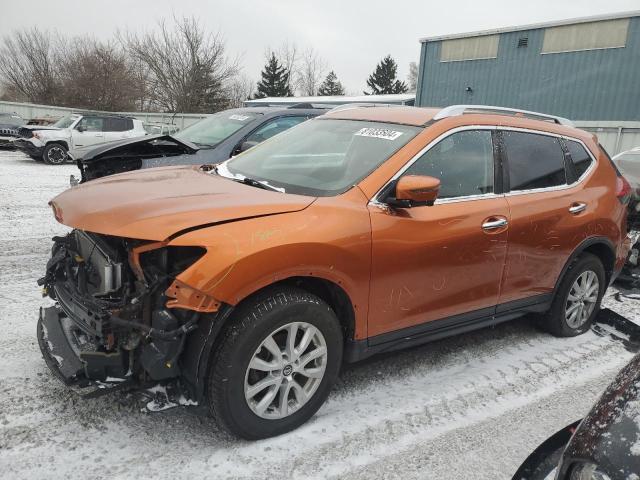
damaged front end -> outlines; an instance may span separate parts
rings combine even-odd
[[[142,386],[182,377],[182,357],[192,332],[201,326],[201,317],[217,311],[220,304],[200,292],[190,292],[200,300],[191,308],[183,298],[191,289],[175,279],[207,252],[201,247],[172,247],[161,242],[151,243],[75,230],[65,237],[55,237],[51,257],[47,265],[45,276],[38,281],[44,292],[57,303],[53,306],[41,309],[38,325],[38,340],[45,360],[53,372],[66,384],[86,394],[99,394],[112,389],[135,385]],[[175,296],[178,290],[183,297]]]

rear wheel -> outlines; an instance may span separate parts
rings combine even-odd
[[[46,145],[44,150],[42,156],[43,161],[47,164],[52,165],[58,165],[63,164],[67,161],[68,157],[67,150],[63,145],[55,143]]]
[[[545,328],[555,335],[563,337],[579,335],[587,331],[591,325],[600,308],[602,297],[606,288],[606,277],[603,265],[599,258],[589,253],[582,253],[569,268],[560,284],[550,310],[546,315],[544,322]]]
[[[241,306],[232,320],[214,354],[212,370],[209,376],[208,395],[210,410],[220,425],[233,434],[248,439],[258,439],[274,436],[293,430],[308,420],[325,401],[338,374],[342,358],[342,332],[335,313],[323,300],[307,292],[296,288],[283,287],[265,293]]]

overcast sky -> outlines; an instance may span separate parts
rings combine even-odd
[[[4,36],[14,29],[35,26],[72,34],[92,34],[103,39],[110,39],[118,29],[144,30],[153,28],[159,18],[175,15],[196,16],[207,29],[224,34],[230,56],[240,55],[244,74],[257,81],[264,62],[265,48],[279,46],[284,42],[295,43],[301,50],[311,45],[326,60],[350,93],[360,94],[366,86],[366,79],[380,59],[389,53],[398,61],[400,78],[406,79],[409,61],[419,61],[419,37],[447,34],[632,10],[640,7],[638,0],[535,0],[531,2],[487,0],[450,0],[434,2],[426,0],[367,1],[353,0],[230,0],[226,1],[164,0],[33,0],[23,3],[12,0],[0,0],[0,34]]]

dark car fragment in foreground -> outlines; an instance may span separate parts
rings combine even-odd
[[[556,433],[540,445],[525,461],[511,480],[636,480],[640,478],[640,354],[637,354],[618,374],[583,420],[572,423]],[[594,328],[595,333],[608,335],[617,330],[613,335],[623,342],[627,349],[636,353],[640,350],[640,327],[610,310],[601,310]]]

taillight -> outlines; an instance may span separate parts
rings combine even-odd
[[[630,185],[626,179],[622,175],[618,175],[616,179],[616,196],[623,204],[627,204],[631,197],[632,189]]]

